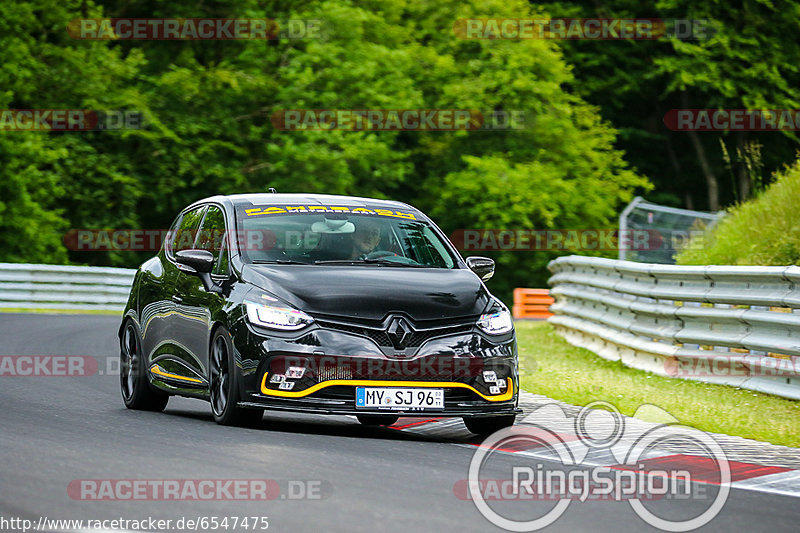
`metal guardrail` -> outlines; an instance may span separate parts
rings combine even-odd
[[[17,263],[0,263],[0,308],[70,309],[75,310],[105,310],[122,311],[128,299],[129,292],[136,271],[132,269],[31,264]]]
[[[549,262],[551,294],[556,300],[550,309],[555,315],[548,320],[571,344],[587,348],[606,359],[620,360],[628,366],[670,377],[682,377],[744,388],[800,400],[800,274],[800,267],[702,266],[682,266],[642,263],[581,256],[567,256]]]

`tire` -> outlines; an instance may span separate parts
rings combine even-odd
[[[369,426],[390,426],[397,422],[400,416],[386,415],[357,415],[357,419],[361,424]]]
[[[488,436],[500,430],[513,425],[517,415],[503,415],[501,416],[477,417],[464,417],[463,421],[469,431],[481,436]]]
[[[254,427],[263,419],[263,409],[249,409],[238,407],[239,395],[239,379],[235,364],[229,332],[220,326],[215,332],[212,338],[209,356],[209,399],[213,416],[216,423],[226,426]]]
[[[147,369],[141,351],[141,341],[136,327],[133,321],[127,320],[120,341],[120,388],[123,400],[127,408],[134,410],[139,410],[160,412],[164,410],[169,400],[169,394],[155,388],[151,385],[147,376]]]

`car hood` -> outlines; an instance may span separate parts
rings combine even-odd
[[[391,313],[403,313],[417,321],[449,319],[460,317],[475,317],[483,312],[491,297],[480,280],[472,271],[464,269],[425,269],[377,266],[274,265],[245,265],[242,274],[244,280],[266,291],[309,314],[363,320],[381,320]]]

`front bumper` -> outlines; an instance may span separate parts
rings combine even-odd
[[[435,417],[475,417],[502,416],[522,414],[522,410],[512,405],[499,409],[480,410],[470,409],[451,409],[443,411],[411,411],[357,410],[328,406],[316,406],[308,404],[275,403],[253,402],[238,402],[238,407],[267,409],[281,411],[314,414],[359,416],[360,415],[381,415],[430,418]]]
[[[520,412],[517,408],[518,391],[512,378],[506,378],[506,392],[493,396],[484,395],[475,388],[463,382],[431,381],[361,380],[330,380],[319,383],[303,391],[293,392],[289,391],[273,390],[263,387],[259,394],[251,395],[251,401],[246,406],[332,414],[362,415],[373,414],[411,416],[475,416],[516,414]],[[371,387],[438,388],[444,389],[444,409],[391,409],[357,408],[355,401],[355,389],[360,386]],[[265,373],[264,381],[265,385],[268,377]]]
[[[244,321],[234,335],[234,345],[241,378],[240,406],[323,414],[423,416],[484,416],[517,414],[519,386],[516,341],[513,332],[501,338],[491,338],[473,327],[442,327],[443,335],[431,335],[401,352],[389,346],[383,346],[374,333],[361,334],[356,326],[348,328],[328,328],[315,325],[295,334],[269,332],[254,328]],[[368,409],[356,407],[356,387],[442,388],[444,395],[444,409]]]

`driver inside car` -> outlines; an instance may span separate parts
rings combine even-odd
[[[375,250],[379,243],[381,238],[379,225],[373,221],[367,219],[359,221],[356,226],[355,230],[352,235],[353,244],[350,259],[364,259]]]

